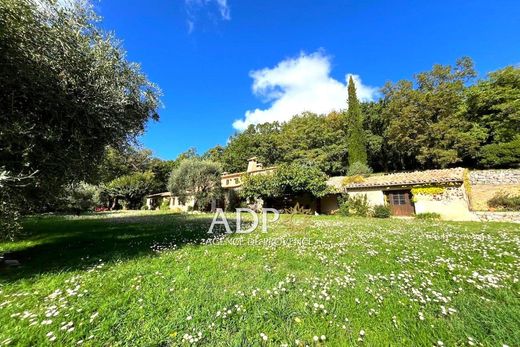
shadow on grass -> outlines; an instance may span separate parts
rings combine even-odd
[[[24,226],[27,237],[21,240],[22,244],[27,242],[29,246],[20,248],[6,254],[6,259],[16,259],[21,263],[21,267],[16,267],[0,269],[1,278],[9,282],[24,279],[47,273],[54,273],[84,269],[99,263],[100,258],[103,262],[124,260],[156,254],[155,249],[162,247],[181,247],[187,244],[197,244],[203,242],[213,235],[207,233],[213,219],[208,216],[188,217],[183,215],[165,214],[157,215],[136,215],[100,218],[32,217],[25,221]]]

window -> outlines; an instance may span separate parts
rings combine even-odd
[[[235,184],[238,184],[239,182],[239,178],[235,178],[234,181]]]
[[[398,193],[392,193],[391,196],[391,201],[392,205],[404,205],[406,204],[406,200],[405,193],[400,192]]]

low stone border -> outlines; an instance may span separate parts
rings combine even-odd
[[[486,222],[490,221],[503,222],[511,222],[520,223],[520,212],[493,212],[484,211],[480,212],[474,212],[474,214],[478,217],[480,221]]]

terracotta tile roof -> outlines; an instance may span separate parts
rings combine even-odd
[[[335,177],[330,177],[327,181],[327,185],[339,191],[343,189],[343,185],[342,183],[344,179],[347,176],[333,176]]]
[[[407,172],[394,173],[379,175],[372,175],[364,179],[364,182],[356,183],[351,183],[342,187],[347,189],[370,187],[385,187],[392,186],[415,185],[457,182],[463,182],[464,168],[453,168],[451,169],[443,169]],[[337,188],[341,187],[341,185],[343,177],[340,176],[336,177],[332,177],[328,180],[328,184]]]
[[[161,192],[163,193],[158,193],[145,196],[146,198],[161,197],[168,197],[172,195],[171,192]]]

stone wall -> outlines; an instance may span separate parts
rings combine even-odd
[[[505,169],[501,170],[480,170],[470,171],[469,175],[471,185],[501,185],[520,184],[520,169]]]
[[[459,186],[445,187],[444,193],[431,195],[429,194],[418,194],[414,195],[416,214],[425,213],[438,213],[443,220],[464,221],[477,221],[479,220],[475,215],[470,212],[466,195],[463,186]]]
[[[500,170],[480,170],[470,171],[469,175],[471,186],[471,193],[470,200],[472,210],[479,211],[485,211],[489,209],[487,203],[489,199],[500,193],[509,193],[515,195],[520,194],[520,169],[506,169]]]
[[[511,222],[520,223],[520,212],[474,212],[474,214],[478,217],[480,221],[487,222],[493,221],[496,222]]]

